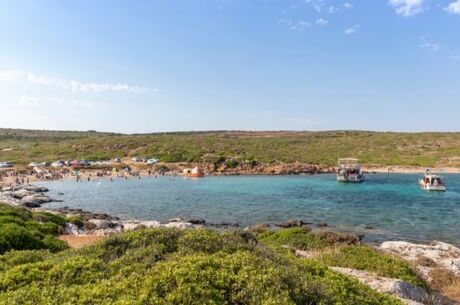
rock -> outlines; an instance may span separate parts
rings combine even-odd
[[[190,223],[184,222],[173,222],[166,224],[165,227],[170,228],[178,228],[183,229],[194,228],[194,225]]]
[[[10,196],[17,199],[21,199],[27,196],[33,196],[37,194],[34,192],[33,192],[23,189],[20,190],[14,191],[10,193]]]
[[[123,228],[121,225],[113,228],[101,229],[96,230],[92,232],[93,235],[100,236],[108,236],[123,232]]]
[[[237,223],[231,223],[221,222],[223,223],[218,223],[208,224],[208,226],[212,227],[221,228],[238,227],[239,227],[239,224]]]
[[[39,196],[35,195],[31,196],[29,195],[22,198],[21,201],[25,206],[30,205],[39,205],[43,203],[53,202],[52,201],[52,199],[50,197],[46,196]]]
[[[205,224],[205,219],[188,219],[184,221],[192,224],[202,225]]]
[[[330,244],[339,245],[361,245],[362,243],[362,239],[365,235],[358,235],[350,233],[342,232],[322,231],[315,234],[317,235],[317,236],[325,240]]]
[[[275,225],[282,228],[303,227],[308,227],[308,226],[310,223],[305,222],[301,220],[287,220],[289,221],[285,221],[275,224]]]
[[[24,206],[28,208],[37,208],[41,206],[39,203],[33,202],[24,202],[23,205]]]
[[[295,252],[296,257],[301,258],[311,258],[315,256],[315,254],[313,252],[309,251],[307,251],[296,249]]]
[[[83,233],[83,231],[76,225],[72,223],[66,223],[65,228],[65,234],[70,235],[78,235]]]
[[[22,187],[22,189],[33,192],[40,192],[40,193],[44,192],[48,192],[49,190],[48,188],[39,186],[31,185],[26,185]]]
[[[156,228],[163,227],[164,225],[157,221],[124,221],[126,222],[122,222],[124,232],[125,231],[129,231],[136,230],[144,228]]]
[[[382,293],[391,294],[403,300],[407,304],[423,304],[429,300],[430,300],[430,296],[425,289],[402,280],[383,277],[381,277],[373,273],[354,269],[335,267],[331,267],[331,269],[339,273],[354,277],[361,282]]]
[[[182,222],[185,221],[181,218],[177,217],[177,218],[168,219],[167,222],[168,223],[178,222]]]
[[[429,283],[431,280],[428,274],[433,268],[440,268],[448,270],[457,276],[460,276],[460,249],[447,243],[441,242],[434,242],[430,245],[418,244],[400,241],[391,241],[382,243],[379,248],[384,251],[395,254],[404,259],[418,264],[418,268],[425,277],[425,278]]]
[[[86,222],[89,223],[90,223],[94,225],[94,229],[97,230],[102,230],[114,228],[121,225],[119,223],[101,219],[90,219]]]

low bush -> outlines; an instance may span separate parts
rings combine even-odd
[[[399,300],[376,292],[355,280],[331,271],[320,262],[296,259],[290,255],[283,255],[261,244],[251,232],[233,231],[222,233],[206,230],[146,229],[115,236],[102,241],[96,245],[78,250],[61,251],[55,254],[40,250],[22,252],[12,251],[0,257],[0,304],[182,304],[379,304],[402,304]]]
[[[259,236],[259,239],[266,244],[279,247],[282,246],[287,246],[298,249],[305,250],[315,250],[322,249],[334,245],[338,240],[342,240],[342,233],[332,233],[334,232],[316,234],[312,233],[310,228],[288,228],[276,232],[270,231],[263,233]]]
[[[368,246],[344,246],[320,252],[316,258],[327,265],[368,271],[373,272],[381,276],[393,278],[398,278],[419,286],[426,287],[426,285],[417,275],[407,262],[376,250]]]
[[[226,166],[229,168],[235,168],[239,166],[240,164],[240,162],[238,160],[234,159],[230,159],[226,161]]]
[[[66,221],[64,218],[50,213],[42,212],[33,213],[24,209],[12,207],[4,204],[0,204],[0,255],[11,250],[21,250],[48,249],[53,252],[56,252],[67,248],[66,243],[53,237],[63,232]]]
[[[416,273],[407,262],[376,250],[368,246],[360,245],[360,241],[358,237],[352,234],[345,233],[323,232],[313,233],[307,228],[291,228],[275,232],[269,231],[259,234],[259,240],[267,245],[273,246],[279,249],[283,247],[293,248],[302,250],[313,251],[316,259],[329,266],[343,267],[348,268],[363,270],[376,273],[379,275],[394,278],[398,278],[419,286],[426,287],[424,281],[419,278]]]

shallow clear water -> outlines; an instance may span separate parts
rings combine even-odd
[[[43,207],[60,207],[65,206],[97,212],[103,212],[126,219],[130,218],[163,220],[174,217],[195,218],[203,218],[210,223],[228,222],[238,223],[242,226],[259,223],[272,223],[283,220],[300,219],[315,223],[327,223],[336,229],[366,234],[366,241],[377,242],[385,240],[397,240],[422,241],[440,240],[460,245],[460,175],[444,175],[447,179],[448,191],[444,193],[431,193],[420,190],[417,185],[419,175],[399,174],[376,174],[367,176],[367,181],[361,184],[340,184],[335,181],[335,175],[295,176],[242,176],[208,177],[196,180],[166,177],[137,179],[133,178],[126,180],[117,178],[112,182],[106,179],[97,181],[77,183],[73,180],[58,182],[36,183],[49,187],[51,197],[65,200],[64,202],[47,204]]]

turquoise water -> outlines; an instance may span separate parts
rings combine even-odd
[[[399,174],[376,174],[367,176],[367,181],[362,184],[340,184],[335,181],[335,175],[295,176],[239,176],[211,177],[195,180],[165,177],[134,179],[116,179],[112,182],[106,179],[97,181],[77,183],[73,180],[58,182],[39,183],[50,188],[51,197],[65,200],[63,202],[44,205],[44,207],[60,207],[65,206],[97,212],[107,213],[126,219],[130,218],[164,220],[175,217],[194,218],[204,218],[209,223],[218,223],[223,222],[238,223],[242,226],[259,223],[273,223],[284,220],[301,219],[314,223],[327,223],[335,229],[361,233],[365,233],[367,241],[376,242],[387,240],[431,241],[439,240],[460,245],[460,175],[446,175],[449,190],[444,193],[431,193],[420,190],[417,185],[419,175]]]

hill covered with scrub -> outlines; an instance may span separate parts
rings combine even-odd
[[[407,133],[352,131],[297,132],[255,132],[233,131],[187,132],[126,135],[114,133],[51,131],[0,129],[0,160],[26,164],[33,161],[53,161],[57,159],[76,159],[105,160],[116,157],[140,156],[157,157],[163,162],[169,163],[182,162],[199,162],[216,163],[229,161],[271,163],[281,162],[288,163],[298,162],[310,164],[335,165],[338,158],[351,156],[360,158],[364,164],[373,165],[425,166],[452,167],[460,166],[460,133]]]

